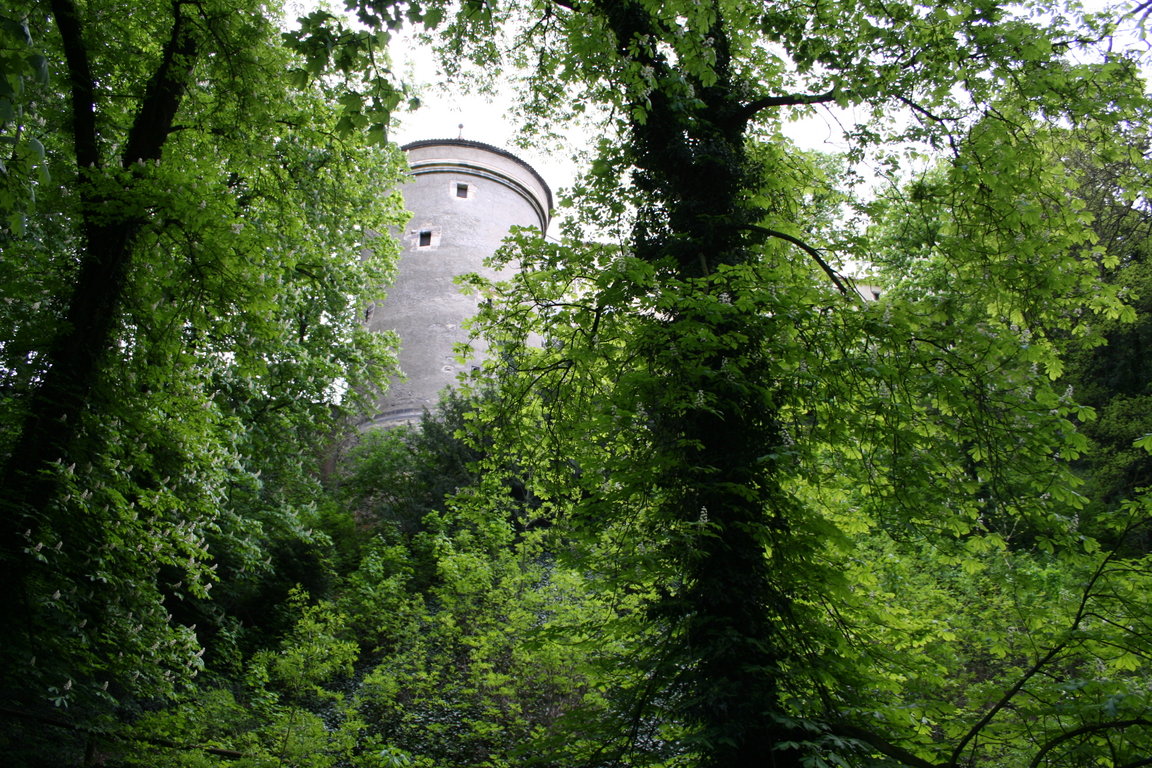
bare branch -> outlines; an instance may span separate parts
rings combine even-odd
[[[838,92],[834,89],[822,94],[790,94],[764,97],[751,102],[743,107],[735,116],[734,120],[745,123],[752,119],[759,112],[768,108],[787,106],[799,106],[826,103],[834,101]]]
[[[1100,563],[1084,588],[1077,611],[1070,624],[1067,636],[1051,648],[1020,676],[1017,682],[1004,693],[996,703],[992,705],[982,718],[970,728],[953,750],[949,765],[958,765],[960,756],[967,746],[1000,711],[1009,705],[1012,700],[1023,688],[1027,682],[1065,650],[1073,633],[1077,630],[1087,614],[1088,602],[1092,596],[1096,584],[1103,576],[1115,553],[1111,551]]]
[[[937,115],[927,109],[921,105],[903,96],[897,96],[896,99],[914,111],[922,115],[932,121],[941,124],[946,124],[956,119]]]
[[[1121,16],[1121,21],[1134,17],[1139,16],[1142,25],[1152,13],[1152,0],[1146,0],[1138,4]]]
[[[1077,737],[1106,730],[1122,729],[1135,726],[1152,726],[1152,721],[1141,718],[1090,724],[1079,727],[1058,736],[1044,744],[1029,764],[1029,768],[1037,768],[1047,753],[1064,742]]]
[[[786,241],[798,247],[814,259],[836,287],[844,296],[850,299],[859,295],[845,283],[846,278],[838,274],[823,258],[818,250],[799,239],[789,234],[758,225],[745,225],[745,228],[762,233],[768,236]]]
[[[903,96],[896,96],[897,100],[909,108],[915,113],[930,121],[938,124],[947,126],[951,122],[955,122],[955,118],[945,117],[937,115],[927,109],[921,105]],[[954,154],[959,154],[959,150],[950,129],[946,135],[950,147]]]

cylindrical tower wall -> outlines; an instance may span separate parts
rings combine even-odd
[[[547,228],[552,196],[544,180],[528,165],[508,152],[482,143],[463,140],[419,141],[405,146],[411,170],[402,192],[408,209],[414,215],[400,236],[402,248],[396,280],[384,301],[373,310],[367,326],[374,331],[394,330],[400,337],[399,366],[405,378],[393,382],[378,407],[377,415],[365,426],[389,426],[418,419],[424,409],[435,407],[440,391],[456,382],[458,375],[468,368],[455,360],[454,345],[469,341],[462,323],[476,313],[477,297],[464,295],[453,281],[457,275],[473,272],[495,276],[482,262],[496,251],[513,226]]]

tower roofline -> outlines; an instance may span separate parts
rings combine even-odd
[[[546,196],[547,210],[545,214],[546,219],[553,206],[553,198],[551,188],[539,173],[528,163],[511,152],[487,143],[463,139],[430,139],[411,142],[402,146],[401,150],[406,152],[413,149],[435,146],[450,146],[463,147],[482,150],[501,156],[513,161],[528,171],[531,175],[542,187]]]

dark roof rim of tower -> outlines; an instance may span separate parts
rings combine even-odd
[[[408,143],[400,147],[403,151],[430,146],[443,145],[465,147],[484,150],[510,159],[522,166],[531,173],[534,178],[542,185],[547,197],[548,212],[550,213],[553,207],[553,195],[550,187],[541,175],[528,163],[514,154],[502,148],[482,142],[463,139],[426,139]]]

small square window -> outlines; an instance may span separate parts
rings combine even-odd
[[[457,183],[456,186],[456,196],[459,198],[468,198],[469,194],[469,185],[464,183]]]
[[[426,247],[431,246],[432,240],[432,232],[429,230],[423,230],[419,232],[418,241],[418,247]]]

